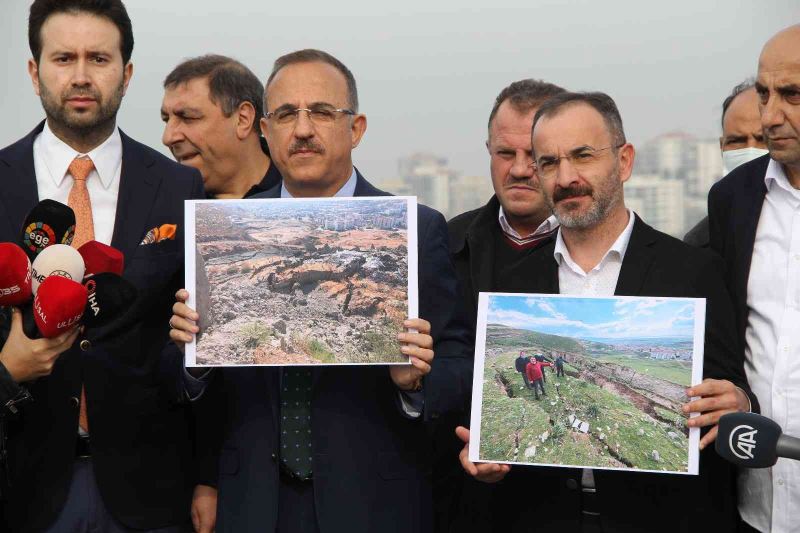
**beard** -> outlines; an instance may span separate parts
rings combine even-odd
[[[615,207],[621,196],[619,193],[622,187],[619,177],[618,168],[616,164],[611,174],[600,182],[599,187],[594,188],[587,184],[575,184],[565,188],[556,188],[552,196],[544,198],[561,226],[571,229],[586,229],[596,226],[606,218],[611,210]],[[556,203],[561,201],[583,196],[588,196],[592,198],[592,202],[584,212],[577,211],[577,206],[571,208],[567,203]]]
[[[122,100],[124,89],[124,80],[121,80],[119,85],[114,91],[108,101],[104,101],[102,94],[92,88],[82,89],[71,87],[60,95],[54,95],[40,79],[40,99],[44,110],[50,124],[63,131],[68,131],[79,137],[86,137],[99,130],[105,130],[107,126],[113,126]],[[92,111],[87,110],[79,111],[69,109],[66,103],[68,99],[78,96],[87,96],[93,98],[96,103],[96,110]]]

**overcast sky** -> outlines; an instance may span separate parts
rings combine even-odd
[[[615,1],[410,0],[388,3],[347,0],[336,2],[265,2],[261,0],[229,0],[214,2],[191,0],[127,0],[136,42],[133,55],[134,75],[119,116],[119,125],[132,137],[163,151],[159,113],[163,77],[182,59],[206,53],[228,54],[246,63],[262,80],[266,78],[276,56],[305,47],[321,48],[337,56],[355,73],[362,110],[368,116],[368,131],[354,158],[365,176],[396,176],[398,157],[417,151],[428,151],[446,157],[457,171],[472,175],[489,175],[485,148],[486,122],[494,97],[508,82],[527,77],[542,78],[573,90],[603,90],[618,102],[629,139],[637,145],[663,132],[682,130],[700,136],[718,136],[720,104],[733,85],[755,72],[758,54],[764,42],[779,29],[800,21],[800,4],[797,0],[739,1],[673,0],[669,2]],[[0,145],[7,145],[27,133],[44,116],[26,71],[28,1],[5,0],[0,30],[5,51],[0,60],[0,68],[6,72],[0,108]]]

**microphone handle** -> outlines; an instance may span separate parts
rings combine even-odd
[[[776,447],[777,456],[790,459],[800,460],[800,438],[793,437],[783,434],[778,439]]]

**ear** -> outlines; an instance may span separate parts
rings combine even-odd
[[[618,157],[620,180],[623,183],[627,181],[631,176],[635,158],[635,150],[632,144],[627,143],[619,149]]]
[[[261,117],[259,121],[260,130],[265,140],[269,141],[269,133],[268,122],[266,117]]]
[[[352,121],[351,130],[351,143],[352,149],[355,149],[358,145],[366,130],[367,126],[367,119],[365,115],[361,114],[358,114],[353,117]]]
[[[243,140],[253,132],[257,131],[255,122],[256,120],[256,111],[252,103],[246,101],[241,103],[235,113],[236,119],[236,135],[239,140]]]
[[[491,157],[491,152],[489,140],[487,139],[485,142],[485,144],[487,151]]]
[[[133,73],[133,66],[132,62],[128,62],[124,67],[123,72],[123,90],[122,92],[123,96],[126,94],[128,87],[130,81]]]
[[[720,150],[723,151],[724,151],[724,136],[722,136],[719,138],[719,142]]]
[[[30,75],[34,91],[37,96],[40,96],[39,74],[39,70],[37,62],[32,58],[28,60],[28,64],[27,66],[29,75]]]

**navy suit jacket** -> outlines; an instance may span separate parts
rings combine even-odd
[[[74,459],[78,421],[78,399],[85,385],[94,471],[105,505],[116,519],[128,527],[147,529],[186,523],[195,479],[189,411],[183,400],[182,362],[176,351],[162,352],[168,338],[168,325],[175,291],[183,285],[183,199],[204,198],[201,176],[194,170],[180,165],[121,133],[123,157],[112,245],[125,255],[124,277],[137,287],[139,296],[127,312],[105,328],[90,330],[69,350],[60,355],[50,375],[24,384],[35,399],[14,419],[6,417],[9,474],[12,485],[4,506],[5,516],[14,531],[40,530],[55,519],[65,502]],[[43,121],[29,135],[0,151],[0,241],[18,242],[23,220],[38,201],[33,154],[33,140],[43,130]],[[143,246],[138,245],[148,230],[166,223],[178,224],[176,239]]]
[[[386,366],[313,368],[312,428],[314,492],[318,521],[322,531],[426,532],[432,531],[430,441],[425,422],[448,412],[466,409],[470,391],[472,368],[472,347],[467,345],[471,330],[458,311],[459,289],[448,255],[446,223],[441,214],[425,206],[418,206],[419,286],[419,316],[431,321],[435,355],[432,371],[424,380],[424,401],[423,420],[415,420],[403,415],[398,405],[397,391]],[[226,532],[273,531],[278,513],[279,461],[279,368],[229,368],[217,373],[210,387],[221,387],[226,408],[224,435],[219,465],[219,497],[217,530]],[[373,187],[359,173],[355,196],[384,196],[388,194]],[[279,185],[253,198],[279,198]]]
[[[615,291],[615,295],[706,298],[706,327],[703,376],[707,378],[728,379],[748,393],[756,410],[757,405],[744,376],[743,354],[735,333],[735,324],[730,298],[720,275],[724,269],[720,258],[710,251],[693,247],[650,227],[637,217],[623,261]],[[734,468],[716,455],[712,445],[700,454],[700,472],[698,476],[666,475],[635,472],[594,470],[600,516],[604,530],[619,532],[735,531],[737,522]],[[579,531],[581,470],[567,468],[514,466],[495,494],[495,531],[534,532]],[[551,241],[519,264],[532,275],[511,281],[503,288],[509,292],[559,294],[558,266],[553,256],[555,242]]]

